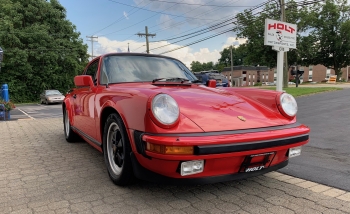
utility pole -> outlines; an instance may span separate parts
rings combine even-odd
[[[288,67],[287,51],[285,51],[284,54],[283,58],[284,58],[283,75],[283,87],[286,88],[288,87],[289,78],[288,69],[289,65]],[[281,19],[282,22],[286,22],[285,5],[285,0],[280,0]]]
[[[98,41],[96,40],[95,42],[95,39],[99,39],[98,38],[97,36],[86,36],[86,37],[91,39],[86,41],[91,41],[92,54],[91,55],[91,61],[94,57],[93,52],[93,43]]]
[[[149,44],[148,37],[151,36],[152,38],[156,36],[156,34],[149,34],[148,32],[148,28],[149,27],[145,26],[145,33],[139,33],[135,35],[138,35],[140,37],[145,36],[146,40],[146,45],[147,49],[146,51],[149,55]]]

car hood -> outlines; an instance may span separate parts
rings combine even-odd
[[[163,93],[166,93],[172,96],[178,103],[181,113],[199,126],[203,131],[208,132],[228,130],[248,129],[284,125],[288,123],[286,120],[282,120],[277,116],[277,112],[261,104],[246,97],[237,94],[233,92],[228,92],[222,89],[204,87],[198,87],[193,87],[178,89],[180,88],[174,89],[168,88],[166,91],[163,87]]]

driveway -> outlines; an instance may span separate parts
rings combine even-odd
[[[274,172],[250,179],[205,185],[179,186],[163,185],[141,181],[133,185],[125,187],[120,187],[113,184],[108,177],[104,162],[103,155],[86,143],[67,143],[64,138],[62,118],[48,118],[46,119],[23,120],[0,122],[1,133],[0,138],[0,209],[3,214],[37,213],[41,214],[80,213],[105,213],[148,214],[166,213],[170,214],[195,213],[272,213],[281,214],[298,213],[327,214],[350,213],[350,193],[348,192]]]
[[[306,124],[311,128],[310,141],[303,149],[301,157],[297,158],[291,160],[289,166],[279,171],[281,172],[305,179],[310,180],[327,185],[350,191],[350,138],[349,132],[350,122],[350,89],[330,92],[297,98],[299,108],[297,117],[299,122]]]

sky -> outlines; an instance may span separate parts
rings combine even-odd
[[[145,37],[139,37],[136,33],[145,33],[145,26],[148,26],[148,34],[156,34],[153,38],[149,37],[150,54],[162,54],[176,58],[184,62],[189,68],[192,61],[207,62],[211,61],[216,63],[220,57],[220,51],[231,45],[238,46],[246,41],[243,39],[237,39],[234,33],[229,31],[234,27],[233,21],[225,21],[235,17],[236,14],[259,4],[263,0],[146,0],[59,0],[62,6],[66,8],[67,19],[75,25],[83,40],[89,47],[88,52],[92,54],[92,45],[90,39],[86,36],[91,36],[98,37],[93,44],[93,55],[96,56],[106,53],[115,52],[128,52],[128,45],[131,52],[146,52],[146,41]],[[204,39],[212,36],[216,37],[202,41]],[[188,46],[191,42],[196,44]],[[224,22],[221,26],[217,24]],[[207,27],[211,27],[209,31]],[[168,51],[172,52],[164,53]]]

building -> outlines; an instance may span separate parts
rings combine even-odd
[[[231,82],[232,77],[233,78],[234,86],[253,86],[257,83],[276,82],[277,70],[276,68],[269,68],[265,66],[233,66],[233,73],[231,77],[231,67],[225,67],[221,73]],[[292,67],[296,70],[298,69],[304,71],[304,74],[300,78],[300,82],[319,82],[317,83],[325,82],[329,79],[330,75],[335,75],[335,71],[324,66],[319,64],[320,65],[300,66],[292,66],[289,69],[289,81],[295,80],[291,73]],[[342,71],[342,75],[341,79],[346,81],[350,80],[350,66],[341,69]]]
[[[233,73],[231,77],[231,67],[225,67],[221,73],[231,82],[231,78],[233,78],[234,85],[237,86],[253,86],[257,83],[274,82],[274,70],[269,68],[265,66],[233,66]]]
[[[318,64],[319,65],[302,66],[291,66],[290,70],[294,67],[294,71],[295,70],[299,67],[299,70],[303,70],[304,74],[300,77],[301,82],[325,82],[329,79],[330,75],[335,75],[335,71],[326,67],[322,65]],[[350,79],[349,76],[350,74],[349,69],[350,65],[346,67],[341,69],[342,73],[341,80],[343,80],[347,81]],[[289,73],[289,78],[290,80],[294,79],[294,77]]]

